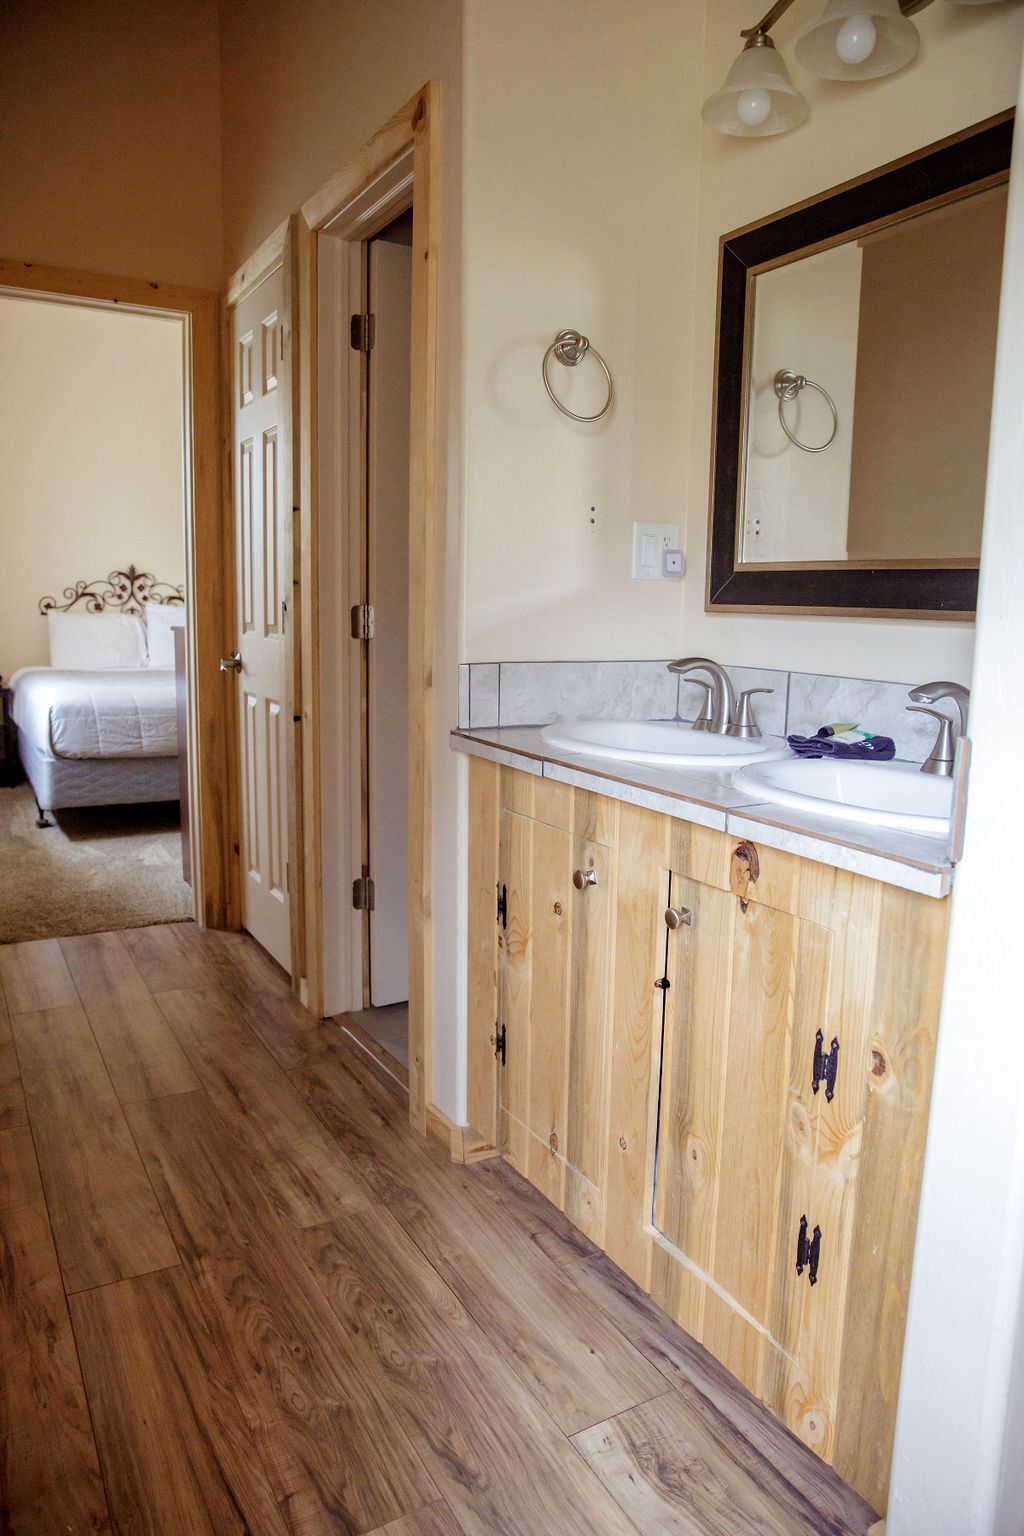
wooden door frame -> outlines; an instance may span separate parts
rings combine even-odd
[[[218,670],[234,626],[234,591],[225,578],[231,528],[225,514],[222,467],[221,354],[220,305],[216,292],[166,283],[45,266],[9,258],[0,258],[0,290],[102,307],[161,313],[181,321],[184,347],[186,473],[185,478],[185,570],[189,648],[189,777],[193,802],[191,809],[194,909],[197,922],[213,928],[238,928],[241,919],[237,830],[238,803],[233,770],[229,680]]]
[[[287,593],[285,620],[287,697],[281,706],[291,723],[286,739],[288,877],[292,988],[306,1001],[306,985],[301,772],[301,717],[294,706],[301,694],[301,649],[298,642],[302,609],[299,579],[299,548],[300,520],[296,514],[295,466],[298,461],[299,389],[296,260],[296,216],[285,218],[228,280],[223,299],[222,323],[224,368],[223,388],[226,453],[225,490],[228,577],[234,595],[235,537],[233,423],[234,401],[233,309],[278,268],[282,268],[284,294],[282,324],[285,329],[287,372],[280,403],[280,483],[286,504],[284,589]],[[231,771],[241,817],[241,777],[240,742],[236,711],[235,728],[230,734]],[[241,906],[241,881],[239,869],[239,902]],[[234,636],[228,650],[236,648]]]
[[[430,1057],[432,962],[431,897],[432,693],[436,526],[442,516],[443,483],[438,460],[436,382],[440,133],[438,83],[430,81],[387,122],[351,162],[304,204],[298,222],[300,483],[299,490],[300,587],[304,596],[301,619],[302,812],[307,1004],[313,1012],[322,1012],[324,995],[324,935],[321,771],[319,543],[317,408],[318,402],[318,245],[325,232],[356,243],[366,241],[395,215],[394,186],[375,201],[373,191],[404,158],[411,156],[414,188],[410,458],[409,809],[409,1035],[410,1119],[424,1130],[431,1093]]]

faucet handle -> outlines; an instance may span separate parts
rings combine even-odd
[[[703,697],[696,716],[690,728],[695,731],[710,731],[713,721],[713,686],[710,682],[700,678],[693,677],[687,680],[691,686],[703,689]]]
[[[745,739],[759,739],[762,733],[754,718],[749,700],[753,694],[773,694],[775,689],[766,687],[756,687],[742,691],[738,699],[734,718],[730,723],[727,730],[728,735]]]
[[[954,719],[946,713],[919,705],[906,705],[907,711],[929,715],[939,722],[939,729],[930,755],[921,766],[920,772],[946,777],[951,776],[954,762]]]

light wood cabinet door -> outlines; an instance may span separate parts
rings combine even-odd
[[[818,1140],[818,1104],[810,1095],[815,1031],[827,1006],[832,948],[830,930],[784,909],[748,900],[672,871],[670,903],[690,920],[669,935],[657,1143],[654,1225],[659,1252],[654,1262],[654,1287],[680,1322],[755,1393],[762,1394],[766,1373],[791,1346],[788,1295],[795,1282],[809,1283],[809,1273],[796,1277],[794,1259],[801,1215],[816,1223],[811,1195]]]
[[[608,1090],[610,950],[615,876],[613,850],[599,837],[610,837],[611,823],[593,814],[592,796],[555,783],[504,782],[500,818],[498,872],[498,1004],[499,1076],[498,1145],[512,1163],[585,1231],[598,1232],[604,1219],[605,1134]]]

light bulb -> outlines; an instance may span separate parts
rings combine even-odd
[[[869,58],[875,48],[877,37],[876,26],[869,15],[853,15],[846,20],[837,33],[835,43],[836,53],[843,62],[850,65],[860,64]]]
[[[771,112],[772,104],[770,92],[762,88],[756,87],[742,91],[737,98],[735,108],[736,114],[742,123],[749,127],[755,127],[764,123]]]

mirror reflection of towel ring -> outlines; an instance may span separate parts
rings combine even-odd
[[[613,385],[609,369],[602,356],[581,333],[570,328],[559,332],[544,354],[542,365],[542,378],[549,397],[559,410],[569,418],[582,423],[596,422],[605,416],[611,406],[613,395]],[[604,373],[607,383],[607,399],[601,410],[592,415],[582,415],[572,411],[558,399],[553,390],[548,375],[548,365],[552,355],[565,367],[577,367],[588,353],[597,361]]]
[[[778,398],[778,410],[780,423],[787,438],[797,447],[806,453],[820,453],[829,448],[834,441],[838,430],[838,414],[833,399],[824,388],[810,379],[786,369],[781,369],[776,373],[773,383],[774,390]],[[805,387],[816,390],[828,404],[833,420],[832,432],[826,441],[819,445],[808,445],[799,440],[790,429],[785,419],[784,408],[786,403],[796,399]]]

